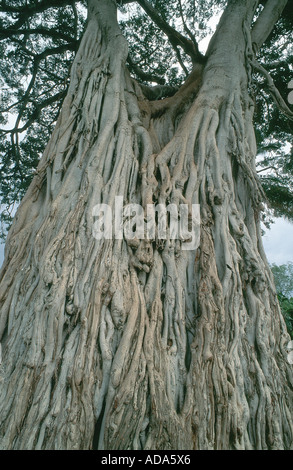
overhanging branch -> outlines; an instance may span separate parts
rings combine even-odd
[[[27,21],[30,17],[38,13],[41,13],[50,8],[66,6],[75,3],[75,0],[43,0],[32,5],[33,4],[22,6],[12,6],[7,4],[6,1],[2,0],[0,3],[0,12],[6,13],[10,13],[18,16],[18,20],[10,27],[17,29],[23,26]]]
[[[16,6],[8,5],[6,1],[2,0],[0,3],[0,11],[6,13],[25,14],[29,16],[33,14],[42,12],[49,8],[70,5],[77,0],[43,0],[32,5],[33,4],[22,6]]]

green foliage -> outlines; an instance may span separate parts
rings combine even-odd
[[[293,262],[288,262],[287,264],[277,265],[274,263],[270,266],[273,273],[277,292],[287,297],[293,297]]]
[[[276,288],[281,309],[291,338],[293,338],[293,263],[289,261],[289,263],[281,265],[272,264],[271,267],[274,276]]]
[[[293,339],[293,297],[289,298],[288,298],[282,294],[278,294],[278,297],[281,309],[282,312],[287,326],[288,331],[292,339]]]
[[[255,122],[256,135],[259,154],[257,164],[259,175],[268,200],[268,204],[275,217],[284,217],[293,222],[293,147],[292,142],[293,124],[278,108],[271,98],[266,81],[263,76],[255,73],[253,85],[256,103]],[[288,86],[293,74],[293,54],[292,39],[293,17],[293,1],[289,0],[282,16],[259,54],[259,60],[270,74],[284,101],[288,104]]]

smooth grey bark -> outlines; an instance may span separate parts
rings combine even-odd
[[[249,93],[252,51],[251,24],[257,1],[229,1],[209,49],[207,64],[196,66],[188,80],[174,96],[157,102],[147,102],[138,84],[130,77],[125,65],[128,51],[116,21],[115,1],[91,0],[89,4],[89,22],[71,71],[71,84],[55,130],[43,156],[34,179],[18,211],[7,241],[6,256],[0,275],[0,336],[3,349],[0,396],[0,440],[2,449],[149,449],[287,449],[293,446],[292,366],[286,361],[289,338],[279,307],[270,270],[262,246],[259,217],[263,197],[254,166],[256,147],[252,122],[253,101]],[[195,252],[182,251],[180,241],[139,241],[135,247],[124,240],[94,240],[92,209],[100,201],[113,207],[116,195],[123,196],[125,202],[139,203],[145,208],[148,203],[199,203],[201,207],[201,244]]]

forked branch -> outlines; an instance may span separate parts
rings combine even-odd
[[[197,41],[193,40],[187,38],[177,31],[164,20],[157,12],[147,0],[137,0],[137,2],[145,11],[148,15],[162,31],[166,34],[169,39],[171,44],[175,49],[180,46],[184,51],[188,55],[189,55],[193,63],[203,63],[205,59],[203,55],[199,52]]]

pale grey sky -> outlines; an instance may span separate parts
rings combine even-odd
[[[275,223],[271,225],[271,230],[265,229],[265,235],[263,236],[263,240],[264,248],[270,263],[276,263],[277,265],[284,264],[288,262],[293,262],[293,224],[281,218],[277,218],[279,219],[275,219]]]

